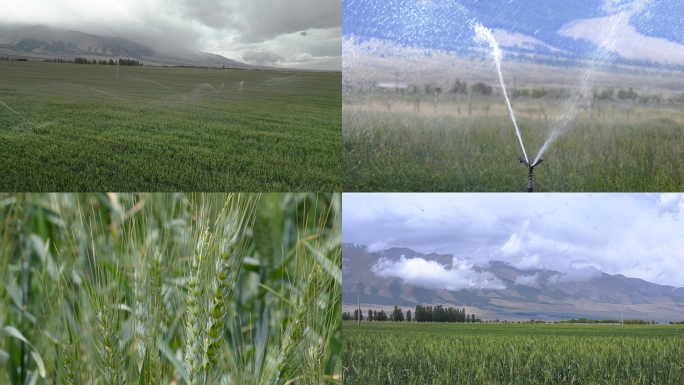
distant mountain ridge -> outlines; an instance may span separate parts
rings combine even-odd
[[[48,59],[59,58],[70,60],[76,57],[85,57],[89,60],[108,60],[117,57],[117,53],[124,59],[135,59],[146,64],[221,67],[248,69],[279,69],[275,67],[247,65],[215,54],[185,50],[181,54],[171,55],[161,53],[123,37],[103,37],[82,32],[49,27],[41,25],[32,25],[9,30],[0,30],[0,56],[18,56]]]
[[[544,54],[560,57],[577,59],[595,52],[602,34],[609,33],[601,27],[601,20],[617,14],[625,14],[625,25],[617,33],[617,38],[629,32],[626,27],[633,28],[640,38],[635,40],[635,35],[615,46],[620,62],[642,65],[665,63],[684,65],[684,12],[684,2],[662,1],[640,2],[636,0],[616,2],[601,0],[560,0],[556,1],[536,0],[430,0],[426,1],[404,0],[382,3],[369,0],[347,0],[342,3],[343,19],[343,34],[348,37],[353,36],[357,39],[378,39],[387,40],[405,46],[459,52],[467,52],[478,46],[474,41],[473,24],[480,23],[498,33],[516,36],[524,41],[501,43],[510,52]],[[589,21],[594,27],[592,39],[561,33],[564,28],[580,21]],[[663,44],[657,42],[671,42],[679,44],[674,49],[662,50],[652,50],[654,44]],[[635,55],[624,55],[631,50]],[[675,58],[663,58],[670,54]]]
[[[626,319],[631,318],[664,320],[684,319],[684,288],[655,284],[641,279],[603,273],[597,271],[586,277],[574,277],[557,271],[540,269],[520,269],[501,261],[491,261],[485,266],[471,266],[478,273],[490,273],[506,285],[504,289],[473,289],[449,290],[442,288],[428,288],[410,284],[398,277],[380,277],[372,271],[379,261],[393,263],[402,259],[421,258],[427,261],[434,261],[445,267],[452,267],[453,262],[468,262],[448,254],[422,254],[407,248],[391,248],[370,253],[365,245],[343,243],[343,302],[356,305],[358,293],[356,285],[360,279],[362,284],[361,302],[368,305],[414,307],[418,304],[476,308],[479,314],[486,314],[492,317],[533,317],[537,319],[584,318],[620,318],[621,299],[624,301]]]

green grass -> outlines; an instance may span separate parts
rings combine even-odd
[[[520,384],[679,384],[684,382],[684,328],[673,325],[631,326],[624,329],[614,325],[533,325],[386,323],[363,323],[360,327],[354,322],[344,322],[342,360],[344,384]]]
[[[0,107],[0,191],[278,191],[332,191],[340,189],[341,181],[341,78],[340,74],[320,73],[148,67],[120,67],[117,81],[114,66],[0,61],[0,99],[36,126],[51,123],[36,129],[4,106]],[[219,94],[202,83],[208,83],[217,90],[224,84]],[[95,91],[91,88],[112,94],[126,101]]]
[[[527,191],[527,169],[516,160],[522,153],[513,125],[499,104],[491,112],[504,112],[496,116],[477,110],[473,118],[444,115],[427,116],[433,111],[431,105],[426,105],[430,112],[419,115],[405,112],[369,111],[362,108],[343,109],[343,140],[342,167],[346,177],[342,187],[344,191],[476,191],[480,192]],[[674,109],[652,110],[613,106],[614,115],[605,113],[610,107],[604,107],[602,118],[591,121],[582,116],[570,123],[570,128],[542,155],[545,161],[535,169],[535,191],[546,192],[562,191],[613,192],[681,191],[684,187],[684,128],[680,122],[682,113]],[[536,119],[533,109],[518,103],[521,116],[517,118],[528,154],[535,155],[544,142],[551,121]],[[550,116],[555,109],[552,105],[545,107]],[[478,102],[478,110],[483,105],[492,101]],[[463,114],[468,110],[464,103]]]

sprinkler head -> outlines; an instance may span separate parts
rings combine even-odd
[[[529,161],[519,156],[518,158],[519,162],[523,164],[527,167],[529,171],[528,176],[528,192],[533,192],[533,183],[534,177],[533,172],[533,168],[539,164],[543,161],[543,159],[539,159],[536,163],[533,163],[533,159],[532,156],[529,156]]]
[[[528,168],[530,173],[532,173],[533,168],[540,164],[543,160],[544,159],[540,159],[535,163],[533,163],[533,161],[532,156],[529,156],[529,161],[525,160],[523,157],[519,156],[518,161],[523,164]]]

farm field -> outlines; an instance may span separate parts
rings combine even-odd
[[[0,103],[0,191],[335,191],[341,187],[341,74],[335,73],[261,71],[166,67],[119,67],[119,80],[115,78],[115,66],[0,61],[0,100],[27,120],[30,124]]]
[[[445,97],[435,103],[431,98],[422,97],[416,107],[414,97],[384,93],[364,95],[350,91],[344,98],[342,167],[346,177],[343,183],[343,191],[442,191],[517,192],[526,191],[528,170],[516,160],[523,153],[502,97],[473,97],[471,116],[464,98]],[[593,107],[593,115],[590,120],[586,109],[571,120],[566,131],[551,144],[542,157],[545,161],[534,169],[535,179],[534,190],[544,192],[616,192],[681,191],[684,187],[684,111],[681,106],[669,104],[647,105],[636,102],[597,102]],[[549,128],[561,114],[562,100],[513,99],[513,105],[528,155],[536,155],[546,139]]]
[[[343,322],[343,347],[341,356],[344,384],[529,384],[678,384],[684,382],[684,327],[675,325],[626,326],[623,330],[619,325],[540,325],[385,323],[362,322],[360,327],[354,322]]]

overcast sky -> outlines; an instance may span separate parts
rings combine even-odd
[[[3,1],[0,22],[5,25],[38,24],[74,30],[104,36],[123,36],[153,49],[168,51],[184,48],[220,54],[230,59],[250,64],[295,68],[341,70],[341,4],[339,0],[100,0],[96,1],[68,0],[53,1],[45,0],[25,0],[21,1]]]
[[[473,264],[483,264],[493,260],[501,260],[523,269],[539,268],[556,270],[565,274],[558,278],[575,281],[586,280],[599,271],[611,274],[621,274],[660,284],[684,287],[684,195],[678,194],[466,194],[358,194],[344,193],[343,198],[343,242],[368,245],[373,251],[395,247],[407,247],[422,253],[452,254],[461,260],[460,266],[435,266],[419,261],[401,261],[392,266],[375,266],[376,274],[400,276],[409,271],[413,281],[429,280],[429,276],[465,274]]]

